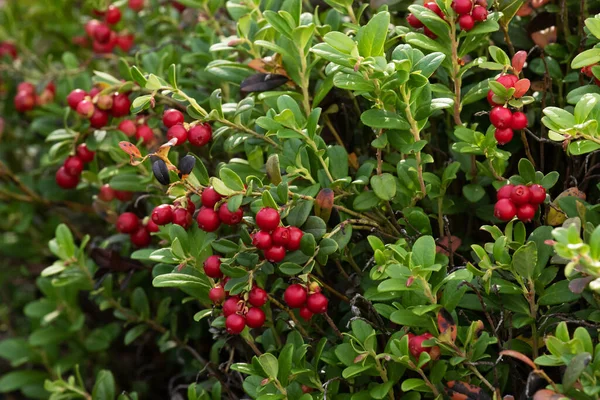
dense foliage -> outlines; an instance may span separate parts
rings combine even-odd
[[[412,4],[397,1],[199,0],[7,1],[0,4],[0,251],[2,255],[0,322],[0,393],[10,399],[353,399],[533,399],[600,399],[600,64],[600,3],[582,0],[444,0]]]

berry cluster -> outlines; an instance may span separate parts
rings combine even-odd
[[[133,192],[116,190],[112,188],[107,184],[103,184],[105,185],[101,186],[98,195],[99,199],[105,202],[109,202],[115,199],[123,202],[131,200],[133,197]]]
[[[133,212],[125,212],[119,216],[116,222],[116,230],[121,233],[129,234],[131,242],[137,247],[145,247],[149,245],[151,241],[150,233],[158,231],[158,227],[149,219],[145,225]]]
[[[78,183],[85,164],[89,163],[94,160],[95,152],[88,149],[86,145],[83,143],[76,148],[76,154],[67,157],[61,167],[57,171],[55,177],[56,182],[62,189],[72,189],[76,187]]]
[[[452,8],[458,16],[458,23],[461,30],[470,31],[475,26],[476,22],[481,22],[486,20],[488,15],[486,0],[477,0],[474,2],[471,0],[454,0],[451,6]],[[430,38],[434,39],[438,36],[427,27],[413,14],[408,14],[407,21],[411,27],[417,29],[424,28],[424,34]],[[446,16],[437,4],[432,1],[424,4],[424,7],[432,11],[444,20],[446,20]]]
[[[129,137],[134,137],[138,140],[142,140],[145,145],[149,145],[153,143],[155,139],[154,133],[152,129],[145,121],[145,117],[139,116],[134,120],[130,120],[126,119],[120,122],[118,126],[119,130]]]
[[[151,221],[158,226],[162,226],[171,223],[179,225],[185,229],[188,229],[192,223],[192,218],[195,211],[195,204],[188,198],[186,207],[181,202],[177,201],[173,205],[163,204],[154,208],[151,215]]]
[[[175,138],[177,140],[176,145],[183,145],[188,139],[190,143],[195,146],[204,146],[212,139],[212,129],[210,125],[201,123],[188,128],[184,122],[184,117],[183,113],[175,109],[167,109],[163,115],[163,124],[168,128],[167,135],[167,139],[170,140]]]
[[[413,14],[408,14],[407,21],[411,27],[417,29],[424,28],[424,34],[429,37],[434,39],[438,37],[427,27]],[[441,18],[445,20],[445,16],[439,6],[435,2],[431,1],[424,4],[424,7],[432,11],[436,14]]]
[[[14,103],[15,109],[19,112],[24,112],[31,111],[36,105],[39,106],[47,104],[53,101],[55,96],[56,90],[55,84],[50,81],[38,96],[35,86],[31,83],[27,82],[22,82],[17,87],[17,93],[14,98]]]
[[[489,115],[491,124],[496,128],[494,135],[499,144],[503,145],[511,141],[514,135],[513,131],[525,129],[528,125],[528,121],[526,115],[520,111],[513,112],[502,104],[498,102],[492,90],[488,91],[487,99],[492,108]],[[517,76],[510,74],[504,74],[497,78],[497,82],[501,84],[507,89],[514,88],[519,80]],[[512,95],[516,98],[522,97],[526,91],[518,90]]]
[[[320,286],[316,282],[309,285],[309,289],[300,284],[292,284],[284,291],[284,302],[291,308],[299,308],[299,315],[306,321],[310,320],[314,314],[323,314],[327,312],[328,300],[321,292]]]
[[[263,251],[264,258],[270,262],[281,262],[285,257],[287,251],[294,251],[299,249],[303,233],[299,228],[292,226],[286,227],[280,226],[280,216],[277,210],[270,208],[262,208],[256,215],[256,221],[259,231],[253,234],[252,242],[254,246]]]
[[[201,198],[202,206],[199,211],[196,218],[199,228],[207,232],[214,232],[220,227],[221,223],[232,226],[241,223],[243,216],[243,210],[240,208],[233,212],[230,211],[227,203],[222,203],[216,212],[215,209],[216,204],[220,202],[223,197],[218,193],[211,186],[202,191]]]
[[[421,353],[425,352],[429,354],[432,360],[436,360],[440,355],[440,348],[437,346],[427,347],[423,347],[423,342],[427,340],[431,339],[435,336],[429,333],[425,333],[420,335],[415,335],[411,333],[408,333],[409,343],[408,341],[409,349],[410,353],[418,360]]]
[[[81,89],[74,89],[67,97],[67,102],[70,108],[74,110],[83,117],[89,120],[91,127],[98,129],[102,128],[108,124],[110,116],[117,118],[127,116],[130,111],[131,102],[127,93],[101,94],[100,88],[94,88],[88,93]]]
[[[2,41],[1,43],[0,41],[0,59],[6,56],[7,56],[13,59],[13,60],[17,58],[18,54],[16,46],[11,42],[6,41]]]
[[[499,219],[503,221],[508,221],[512,219],[516,216],[520,220],[524,222],[528,222],[532,220],[537,210],[538,206],[544,202],[546,197],[546,191],[540,184],[527,185],[515,185],[509,184],[504,186],[497,191],[497,201],[494,208],[494,215]]]
[[[110,27],[119,23],[122,15],[120,9],[114,5],[111,5],[104,11],[95,10],[94,13],[105,18],[103,22],[96,19],[92,19],[85,24],[85,30],[87,35],[92,41],[92,47],[94,52],[101,54],[112,53],[115,47],[118,47],[125,52],[129,52],[134,42],[134,35],[126,33],[119,34]],[[84,37],[80,37],[74,40],[77,44],[87,45],[87,39]]]

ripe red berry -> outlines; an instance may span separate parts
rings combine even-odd
[[[92,99],[101,92],[101,89],[98,87],[94,87],[90,90],[89,95],[91,99],[92,97]]]
[[[292,251],[298,250],[300,247],[300,243],[303,236],[303,231],[297,227],[291,226],[289,228],[288,226],[289,235],[289,239],[287,244],[286,247],[287,250]]]
[[[163,204],[154,208],[152,212],[151,217],[152,221],[158,225],[165,225],[171,223],[173,220],[173,213],[172,206],[167,204]]]
[[[486,20],[488,15],[488,12],[486,8],[482,6],[478,5],[476,5],[473,9],[471,14],[473,18],[475,21],[479,21],[481,22]]]
[[[74,176],[79,176],[83,170],[84,166],[83,162],[79,157],[75,156],[70,156],[65,159],[65,161],[63,165],[67,173]]]
[[[269,248],[265,249],[263,252],[266,259],[270,262],[276,263],[280,262],[284,259],[286,254],[286,249],[282,246],[274,245]]]
[[[305,321],[309,321],[312,318],[313,314],[306,306],[304,306],[300,308],[299,313],[300,317],[302,317]]]
[[[212,208],[201,207],[198,213],[196,218],[199,228],[207,232],[211,232],[216,231],[219,227],[221,222],[217,213]]]
[[[428,2],[424,4],[424,7],[432,11],[436,14],[441,18],[444,19],[444,15],[442,11],[438,5],[436,4],[438,3],[431,1],[433,2]]]
[[[123,51],[127,53],[133,47],[135,36],[132,34],[125,34],[123,35],[118,35],[116,45],[118,47]]]
[[[321,314],[327,312],[328,303],[328,299],[321,293],[315,293],[308,296],[306,303],[307,307],[312,313],[317,314]]]
[[[93,161],[95,154],[96,153],[90,150],[89,150],[86,144],[84,143],[83,143],[79,145],[78,146],[76,150],[76,155],[85,163],[89,163]]]
[[[150,234],[144,226],[141,226],[134,231],[134,232],[130,234],[130,239],[133,244],[137,247],[146,247],[150,244],[151,240]]]
[[[90,120],[90,125],[94,128],[98,129],[103,127],[107,125],[109,117],[109,114],[105,111],[102,110],[96,107],[92,115],[89,120]]]
[[[500,145],[503,145],[510,142],[512,140],[513,136],[513,130],[509,128],[504,129],[496,128],[494,134],[494,136],[497,141]]]
[[[531,195],[530,191],[528,187],[524,185],[518,185],[513,188],[513,189],[511,193],[511,199],[515,205],[519,205],[529,203],[531,196]]]
[[[228,334],[238,334],[242,332],[246,324],[245,319],[241,316],[237,314],[232,314],[227,317],[225,324]]]
[[[101,44],[103,44],[107,43],[110,39],[111,34],[111,30],[107,25],[103,23],[99,23],[95,28],[93,34],[93,36],[94,40]]]
[[[412,27],[416,29],[422,28],[424,26],[420,20],[413,14],[412,13],[408,15],[407,20],[408,24]]]
[[[512,119],[512,113],[509,109],[502,107],[498,106],[493,108],[490,112],[490,120],[492,124],[497,128],[503,129],[510,128],[511,123]]]
[[[71,91],[69,95],[67,97],[67,102],[70,108],[77,111],[77,107],[80,102],[84,99],[87,94],[86,92],[81,89],[76,89],[72,91]]]
[[[205,124],[199,124],[194,126],[189,130],[188,135],[188,139],[191,144],[195,146],[203,146],[207,144],[210,140],[212,136],[212,129],[209,124],[203,123]]]
[[[513,87],[518,80],[518,77],[514,75],[510,74],[506,74],[499,77],[498,77],[496,81],[501,84],[506,88],[509,89]]]
[[[248,295],[248,301],[252,306],[257,307],[262,307],[267,301],[268,297],[267,293],[264,289],[254,286],[250,291]]]
[[[471,15],[467,14],[460,16],[458,21],[459,23],[460,28],[464,31],[469,31],[474,27],[475,23],[475,21]]]
[[[94,37],[94,32],[97,26],[98,27],[101,23],[101,22],[95,19],[93,19],[85,23],[85,25],[84,28],[88,36],[93,37]]]
[[[423,342],[432,338],[433,337],[430,333],[426,333],[421,335],[415,336],[409,339],[409,351],[414,357],[418,359],[421,353],[426,352],[431,353],[433,348],[438,346],[430,347],[423,347]]]
[[[490,105],[494,107],[495,106],[499,106],[502,105],[497,103],[493,101],[494,92],[491,90],[489,90],[487,96],[487,100]]]
[[[288,243],[290,239],[290,234],[288,228],[279,226],[271,233],[272,240],[275,245],[286,246]]]
[[[192,217],[188,211],[187,209],[181,208],[176,208],[173,212],[173,223],[179,225],[185,229],[188,229],[191,225],[192,221]]]
[[[516,208],[513,202],[509,199],[499,199],[495,205],[494,210],[494,216],[503,221],[508,221],[515,217],[516,213]]]
[[[152,130],[148,125],[144,124],[142,124],[137,127],[135,135],[136,139],[138,140],[142,139],[144,144],[150,144],[154,139],[154,134]]]
[[[26,92],[19,92],[14,98],[14,103],[15,109],[19,112],[26,112],[31,110],[34,108],[36,101],[35,95],[30,94]]]
[[[78,103],[77,108],[76,110],[78,114],[85,118],[89,118],[94,114],[95,108],[94,104],[89,100],[84,99]]]
[[[424,34],[428,37],[435,40],[437,37],[437,35],[431,31],[428,27],[425,26],[424,29]]]
[[[220,257],[216,255],[212,255],[205,260],[203,265],[206,275],[212,278],[220,278],[224,276],[220,269],[221,262]]]
[[[113,103],[111,111],[112,116],[116,118],[127,116],[130,112],[131,102],[127,94],[123,93],[116,93],[113,98]]]
[[[105,19],[108,24],[117,24],[121,19],[121,12],[118,7],[114,6],[115,5],[110,5],[107,10],[105,15]]]
[[[529,187],[530,195],[530,202],[535,205],[541,204],[545,202],[546,196],[546,192],[545,188],[538,184],[534,184]]]
[[[128,191],[125,191],[115,190],[115,196],[118,200],[123,202],[131,200],[133,197],[133,193]]]
[[[146,230],[151,233],[154,232],[159,232],[159,226],[151,219],[153,218],[149,218],[147,223],[146,226]]]
[[[61,188],[66,189],[71,189],[76,187],[79,181],[79,177],[68,174],[62,165],[57,171],[55,177],[56,182]]]
[[[272,245],[272,240],[271,236],[268,232],[262,231],[258,231],[253,235],[252,240],[252,244],[259,249],[264,250],[269,249]]]
[[[178,110],[174,109],[167,109],[163,114],[162,120],[164,125],[168,128],[170,128],[178,124],[183,124],[184,122],[184,116],[182,112]]]
[[[239,224],[242,220],[243,216],[243,212],[241,208],[240,208],[233,212],[229,211],[227,202],[220,206],[218,213],[218,216],[221,222],[227,225],[234,225]]]
[[[260,229],[268,232],[272,231],[279,226],[280,220],[280,216],[277,210],[270,208],[265,207],[258,211],[256,215],[256,223]]]
[[[99,191],[98,198],[103,201],[107,202],[112,201],[115,197],[115,191],[107,184],[103,184],[105,185],[101,186]]]
[[[262,327],[265,321],[265,314],[260,308],[252,307],[247,310],[246,316],[246,324],[251,328],[258,328]]]
[[[122,233],[131,233],[137,230],[137,228],[140,226],[138,217],[134,213],[130,212],[125,212],[120,215],[117,220],[116,225],[117,230]]]
[[[504,199],[509,199],[511,195],[514,185],[511,184],[507,184],[499,189],[497,192],[497,200]]]
[[[22,82],[18,84],[17,88],[17,92],[23,92],[31,95],[36,93],[36,89],[34,85],[32,83],[28,82]]]
[[[589,65],[587,66],[583,66],[585,67],[581,68],[581,73],[588,77],[589,78],[593,77],[592,67],[595,65]]]
[[[527,116],[522,112],[518,111],[512,114],[511,127],[514,130],[521,130],[526,128],[528,123]]]
[[[473,6],[473,4],[471,0],[454,0],[451,5],[452,9],[459,15],[464,15],[470,13]]]
[[[131,120],[124,120],[119,123],[118,128],[121,131],[127,136],[129,137],[133,137],[136,133],[137,128],[135,122]]]
[[[222,303],[225,299],[225,292],[224,288],[220,285],[217,285],[209,290],[209,297],[212,302],[217,305]]]
[[[144,7],[144,0],[128,0],[128,7],[133,10],[135,11],[139,11],[143,9]]]
[[[202,192],[201,197],[201,201],[203,206],[209,208],[214,208],[214,207],[223,197],[212,187],[206,187]]]
[[[517,215],[518,219],[524,222],[529,222],[534,218],[537,208],[538,207],[528,203],[527,204],[523,204],[518,207],[517,211]]]
[[[187,139],[188,135],[188,132],[182,124],[178,124],[169,128],[167,132],[167,139],[170,140],[174,138],[177,139],[176,145],[180,145],[184,144]]]
[[[240,298],[237,296],[232,296],[227,299],[223,304],[222,309],[224,316],[227,317],[240,311],[241,309]]]
[[[292,284],[285,290],[284,295],[284,300],[289,307],[294,308],[298,308],[302,306],[306,303],[307,297],[307,292],[305,288],[299,284]]]

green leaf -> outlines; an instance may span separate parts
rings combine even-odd
[[[580,140],[575,142],[571,142],[568,147],[569,153],[573,155],[577,155],[586,154],[600,149],[600,144],[589,140]]]
[[[355,198],[353,202],[353,208],[357,211],[364,211],[369,210],[377,206],[381,200],[379,198],[373,191],[364,191]]]
[[[436,245],[434,240],[432,236],[426,235],[428,236],[422,236],[417,239],[413,245],[412,250],[412,256],[411,258],[413,265],[422,267],[426,268],[431,266],[435,264]]]
[[[132,292],[131,299],[131,306],[134,311],[144,319],[150,317],[150,307],[149,302],[147,296],[145,292],[142,287],[138,287]]]
[[[313,256],[315,252],[316,244],[316,243],[315,239],[313,235],[309,233],[305,233],[302,237],[300,244],[300,249],[305,255],[309,256]]]
[[[564,374],[562,383],[564,392],[568,392],[572,388],[579,378],[591,361],[592,357],[590,353],[585,352],[576,355],[569,363],[566,369]]]
[[[325,222],[321,218],[314,216],[310,216],[302,227],[302,230],[306,233],[311,233],[315,238],[317,240],[321,239],[325,235],[327,227]]]
[[[258,360],[262,368],[268,377],[272,379],[277,379],[279,368],[279,364],[277,358],[273,355],[269,353],[265,353],[260,356]]]
[[[496,46],[490,46],[489,48],[489,52],[491,56],[496,62],[505,66],[511,65],[510,64],[510,59],[506,53],[500,48]]]
[[[359,54],[364,57],[372,57],[383,56],[384,52],[384,47],[390,22],[390,14],[386,10],[378,13],[364,26],[360,28],[356,36],[356,40],[358,45]]]
[[[535,242],[531,241],[525,244],[515,251],[512,260],[512,266],[517,273],[521,276],[530,280],[532,279],[536,267],[537,261],[537,246]]]
[[[395,323],[401,325],[405,325],[411,327],[429,328],[433,325],[430,319],[426,317],[415,315],[412,311],[408,310],[398,310],[393,312],[390,316],[390,320]]]
[[[294,345],[291,343],[289,343],[284,346],[279,355],[278,362],[279,368],[278,375],[278,379],[283,386],[287,386],[290,378],[290,373],[292,368],[292,364],[294,353]]]
[[[201,287],[210,288],[210,285],[206,277],[196,277],[196,276],[179,273],[170,273],[156,276],[153,281],[153,286],[158,287],[169,287],[188,288],[192,288]]]
[[[562,280],[552,285],[546,289],[543,295],[539,298],[538,303],[540,305],[553,305],[574,302],[582,296],[580,294],[576,294],[570,291],[568,287],[569,282],[566,280]]]
[[[76,247],[73,238],[72,234],[68,227],[64,224],[60,224],[56,229],[56,240],[58,245],[60,249],[63,253],[65,257],[63,258],[71,258],[74,256]]]
[[[523,178],[526,183],[531,183],[535,182],[536,178],[536,172],[534,167],[528,159],[523,158],[518,162],[518,167],[519,175]]]
[[[473,203],[475,203],[482,199],[485,194],[485,190],[484,189],[481,185],[477,184],[470,184],[463,186],[463,193],[467,200]]]
[[[361,121],[367,126],[378,129],[390,129],[407,130],[411,128],[409,124],[401,115],[386,110],[376,109],[371,109],[361,113]]]
[[[228,168],[221,168],[219,172],[220,178],[227,187],[235,191],[244,191],[244,184],[241,178],[232,170]]]
[[[350,37],[343,33],[338,31],[333,31],[326,34],[323,39],[328,44],[337,50],[346,54],[350,55],[355,47],[356,47],[356,43]]]
[[[148,329],[148,325],[144,324],[140,324],[128,330],[124,338],[124,345],[128,345],[132,343]]]
[[[20,389],[25,386],[43,382],[49,375],[45,372],[33,370],[19,370],[10,372],[0,377],[0,393],[8,393]]]
[[[97,375],[95,384],[92,391],[92,398],[95,400],[114,400],[115,396],[115,383],[114,378],[110,370],[100,370]]]
[[[140,70],[135,66],[131,67],[130,72],[132,80],[136,82],[139,86],[144,87],[146,86],[146,79]]]
[[[571,62],[571,68],[575,69],[579,69],[586,66],[595,64],[600,62],[600,48],[593,48],[578,54]]]
[[[285,262],[279,265],[279,270],[284,274],[290,276],[294,276],[300,273],[303,269],[303,267],[295,263],[289,262]]]
[[[373,190],[378,197],[384,201],[388,201],[392,199],[396,194],[396,181],[393,175],[388,173],[384,173],[381,175],[375,175],[371,177],[370,183]]]
[[[359,364],[355,364],[345,368],[342,372],[342,376],[346,379],[348,379],[370,369],[374,367],[374,364],[367,364],[363,365]]]
[[[198,322],[203,319],[209,316],[213,313],[213,310],[211,309],[206,309],[198,312],[193,316],[194,321]]]
[[[231,189],[221,180],[215,177],[211,177],[210,179],[210,183],[217,192],[223,196],[229,196],[234,195],[235,191]],[[243,188],[243,183],[242,186]]]

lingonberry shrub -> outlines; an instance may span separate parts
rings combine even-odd
[[[399,5],[328,0],[321,4],[292,0],[270,3],[236,1],[94,1],[82,5],[68,0],[41,3],[11,2],[0,10],[0,206],[3,297],[0,350],[0,394],[14,398],[134,399],[139,398],[373,399],[418,398],[598,398],[600,220],[597,157],[600,146],[600,70],[597,43],[600,39],[597,18],[573,19],[594,11],[591,3],[584,12],[577,1],[556,4],[455,0]]]

